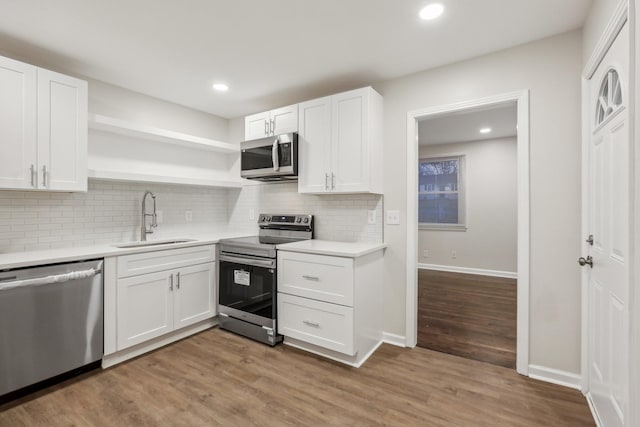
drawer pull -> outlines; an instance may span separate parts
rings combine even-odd
[[[316,327],[314,328],[319,328],[320,326],[320,324],[319,323],[306,320],[304,320],[303,323],[309,326]]]
[[[319,279],[319,277],[315,276],[303,275],[302,277],[305,279],[309,280],[318,281]]]

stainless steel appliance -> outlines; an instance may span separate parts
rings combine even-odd
[[[219,289],[219,303],[218,308],[220,327],[273,346],[282,340],[282,336],[277,334],[277,305],[276,301],[277,289],[277,267],[276,263],[277,245],[297,241],[313,238],[314,222],[312,215],[304,215],[260,214],[259,219],[259,236],[220,240]]]
[[[39,267],[0,271],[0,396],[100,360],[103,355],[103,283],[102,270],[103,260],[93,260]]]
[[[241,177],[249,179],[264,181],[297,180],[298,176],[298,133],[289,133],[255,140],[247,141],[241,143]]]

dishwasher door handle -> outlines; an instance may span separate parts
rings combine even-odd
[[[38,278],[11,281],[7,282],[0,282],[0,291],[22,287],[36,286],[67,282],[66,281],[83,279],[92,277],[103,272],[99,269],[95,269],[91,268],[91,269],[60,274],[46,276]]]

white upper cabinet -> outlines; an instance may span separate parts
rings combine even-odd
[[[299,104],[299,174],[298,189],[300,193],[382,193],[382,125],[383,99],[371,86]]]
[[[0,189],[27,189],[61,191],[87,191],[87,85],[84,81],[6,58],[0,56],[0,91],[3,95],[0,100],[0,136],[3,142],[0,146]]]
[[[34,188],[32,167],[35,173],[37,135],[37,111],[36,107],[37,87],[36,67],[6,58],[0,56],[0,111],[0,188],[23,189],[29,189]]]
[[[298,105],[296,104],[270,111],[259,113],[245,117],[245,140],[261,139],[265,137],[298,131]]]

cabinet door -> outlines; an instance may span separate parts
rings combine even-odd
[[[279,135],[285,133],[298,132],[298,104],[289,106],[270,111],[271,122],[271,135]]]
[[[0,56],[0,188],[15,189],[24,189],[35,188],[36,148],[36,127],[37,111],[36,106],[37,68],[33,66],[6,58]],[[34,172],[32,181],[31,167]]]
[[[269,112],[260,113],[245,117],[245,140],[250,140],[262,138],[269,136],[270,116]]]
[[[215,263],[208,263],[182,268],[176,273],[175,286],[175,316],[174,327],[177,329],[213,317],[216,313],[216,286]]]
[[[368,101],[369,95],[368,88],[364,88],[339,94],[332,97],[332,171],[335,175],[335,181],[334,192],[351,192],[364,191],[368,189],[370,147],[368,143]]]
[[[38,69],[38,159],[39,177],[38,188],[66,191],[87,191],[87,82],[43,69]]]
[[[331,97],[326,97],[299,104],[299,136],[298,155],[299,167],[298,192],[303,193],[322,193],[330,190],[331,184]]]
[[[117,349],[120,350],[165,334],[173,330],[173,306],[174,296],[173,271],[159,272],[117,280]]]

